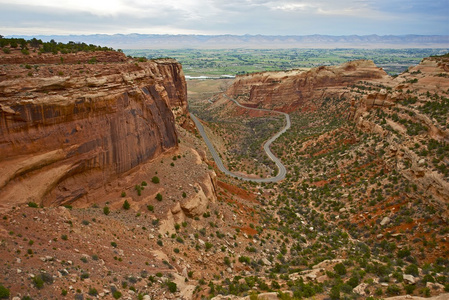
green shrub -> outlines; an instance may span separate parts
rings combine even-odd
[[[399,295],[401,290],[400,287],[394,284],[387,286],[386,293],[389,295]]]
[[[409,274],[415,276],[415,277],[419,276],[419,272],[418,268],[415,264],[411,264],[406,267],[404,272],[405,274]]]
[[[114,299],[118,299],[121,298],[122,294],[121,292],[116,290],[117,291],[114,291],[112,295],[113,295]]]
[[[28,206],[34,208],[38,208],[39,207],[37,203],[33,202],[29,201],[31,202],[28,202]]]
[[[159,193],[158,192],[155,198],[159,201],[162,201],[163,198],[161,194]]]
[[[416,286],[414,285],[404,285],[404,290],[405,290],[407,294],[413,294],[413,293],[416,288]]]
[[[147,209],[152,212],[154,211],[154,207],[151,205],[147,205]]]
[[[121,192],[121,197],[126,197],[126,192],[124,191]]]
[[[342,276],[346,274],[347,272],[346,267],[341,263],[339,263],[334,266],[334,271],[338,274]]]
[[[98,291],[94,288],[89,288],[88,294],[92,296],[96,296],[98,295]]]
[[[44,285],[44,281],[39,273],[38,275],[37,275],[32,279],[33,283],[34,284],[36,288],[41,289],[42,289]]]
[[[213,244],[209,242],[206,242],[205,245],[206,251],[207,251],[213,247]]]
[[[238,258],[239,262],[244,263],[244,262],[248,264],[250,264],[250,260],[251,261],[249,257],[245,256],[241,256]]]
[[[123,209],[128,210],[130,209],[130,204],[126,199],[123,204]]]
[[[143,188],[139,185],[137,185],[136,184],[135,189],[137,192],[138,196],[141,196],[141,192]]]
[[[171,293],[175,293],[177,291],[177,287],[176,283],[169,281],[167,282],[167,286],[169,290]]]
[[[115,242],[111,242],[111,246],[115,248],[117,247],[117,243]]]
[[[107,206],[106,206],[103,208],[103,212],[105,215],[109,215],[110,213],[110,208]]]
[[[340,289],[338,285],[336,285],[332,287],[329,294],[330,299],[335,300],[341,299],[340,298]]]
[[[151,181],[156,184],[160,183],[160,179],[156,176],[154,176]]]
[[[0,299],[8,299],[10,297],[10,293],[9,289],[0,284]]]

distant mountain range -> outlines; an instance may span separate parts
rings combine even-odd
[[[53,39],[58,42],[64,42],[73,41],[112,47],[116,49],[183,49],[181,48],[218,49],[251,48],[256,49],[297,48],[449,48],[449,35],[388,35],[384,36],[374,35],[354,35],[338,36],[322,35],[290,36],[246,35],[169,35],[147,34],[116,34],[112,35],[100,34],[92,35],[50,35],[34,36],[45,41]],[[15,37],[32,38],[32,36],[13,36]]]

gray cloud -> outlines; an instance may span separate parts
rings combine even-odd
[[[0,34],[6,35],[23,34],[56,34],[129,33],[133,32],[151,33],[242,34],[300,35],[311,34],[329,34],[334,35],[367,34],[444,34],[449,33],[448,1],[402,0],[278,0],[182,0],[120,0],[100,1],[78,0],[75,6],[70,5],[76,1],[60,0],[41,0],[37,6],[32,0],[0,0]]]

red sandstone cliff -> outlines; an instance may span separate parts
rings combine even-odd
[[[325,66],[314,68],[308,71],[301,71],[295,70],[283,72],[268,72],[258,73],[237,77],[233,85],[228,89],[227,94],[232,97],[238,98],[247,105],[271,108],[288,112],[300,109],[300,110],[315,109],[314,105],[310,100],[336,96],[339,97],[343,94],[341,88],[351,85],[363,80],[372,80],[381,79],[387,76],[383,70],[375,66],[373,61],[359,60],[348,62],[342,65],[329,67]]]
[[[154,158],[166,151],[177,147],[177,135],[174,114],[187,114],[186,84],[180,64],[170,60],[139,62],[127,59],[123,54],[114,52],[96,52],[60,55],[43,58],[36,57],[27,65],[19,65],[20,59],[9,58],[10,65],[1,60],[0,73],[0,198],[3,206],[9,207],[16,203],[32,201],[46,205],[70,203],[88,195],[89,191],[105,188],[110,180],[144,162]],[[95,56],[100,63],[85,64]]]

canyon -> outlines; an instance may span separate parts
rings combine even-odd
[[[127,57],[121,52],[109,51],[23,55],[19,49],[12,49],[10,54],[0,54],[0,256],[2,260],[0,293],[7,289],[13,299],[205,299],[261,299],[265,297],[288,299],[314,298],[323,299],[433,296],[443,300],[449,288],[448,163],[449,60],[446,56],[425,58],[420,64],[393,78],[369,60],[352,61],[336,67],[325,66],[303,71],[264,72],[238,76],[216,89],[216,93],[188,100],[187,85],[181,65],[172,59],[150,60]],[[287,168],[286,178],[278,182],[251,182],[229,177],[218,169],[190,117],[189,109],[197,115],[225,163],[242,174],[260,177],[274,174],[274,168],[264,156],[263,143],[283,126],[285,120],[268,109],[282,111],[291,115],[291,128],[272,143],[271,150]],[[245,145],[250,145],[258,157],[242,155]],[[249,110],[236,105],[232,98],[246,106],[265,110]]]

